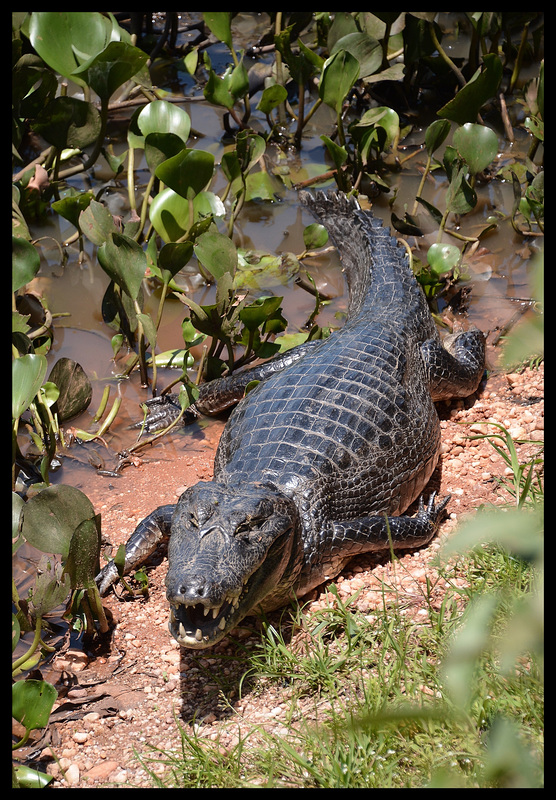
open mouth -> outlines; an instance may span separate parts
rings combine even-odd
[[[192,648],[202,648],[210,646],[223,638],[237,620],[237,611],[239,607],[241,597],[234,597],[228,596],[220,605],[210,606],[200,603],[190,605],[182,603],[171,603],[169,630],[181,646]]]

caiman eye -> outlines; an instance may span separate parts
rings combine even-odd
[[[212,515],[213,509],[211,505],[206,504],[199,506],[196,510],[192,511],[192,524],[196,527],[201,527],[205,525]]]
[[[252,532],[253,532],[252,526],[247,520],[238,524],[233,535],[245,541],[248,541]]]

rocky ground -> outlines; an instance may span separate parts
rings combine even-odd
[[[242,672],[241,663],[221,656],[233,656],[238,644],[226,639],[213,649],[195,654],[181,649],[167,631],[168,610],[164,595],[165,560],[150,572],[151,591],[148,600],[120,601],[114,593],[104,600],[116,623],[110,644],[101,655],[68,648],[59,652],[42,676],[56,684],[60,694],[48,729],[37,734],[21,756],[33,752],[54,777],[54,788],[115,786],[140,787],[153,786],[150,778],[133,753],[152,754],[149,744],[167,749],[180,743],[176,719],[187,726],[194,717],[198,733],[227,746],[237,741],[238,731],[256,723],[282,733],[286,707],[279,686],[262,692],[237,691]],[[464,517],[482,504],[500,504],[509,498],[498,490],[497,478],[505,474],[505,464],[487,441],[468,437],[485,432],[484,421],[503,423],[515,439],[526,441],[518,447],[522,461],[535,450],[530,441],[544,438],[543,367],[518,374],[493,375],[474,398],[439,405],[443,440],[441,462],[430,484],[443,496],[450,492],[449,516],[442,525],[437,538],[426,548],[403,556],[394,570],[389,559],[381,563],[360,557],[334,581],[342,599],[360,591],[355,605],[367,615],[383,602],[383,586],[393,589],[406,601],[406,613],[425,616],[423,592],[427,576],[440,603],[446,586],[432,564],[439,548]],[[211,477],[213,456],[223,423],[212,423],[189,442],[176,467],[173,445],[161,444],[143,456],[144,462],[136,469],[129,467],[119,480],[96,479],[83,488],[102,515],[103,532],[115,546],[126,541],[136,524],[157,505],[175,502],[185,486]],[[256,640],[257,621],[251,618],[235,635],[245,646]],[[327,603],[326,585],[309,597],[313,610]],[[226,682],[229,703],[222,703],[221,682]],[[55,750],[59,763],[52,759],[51,747]]]

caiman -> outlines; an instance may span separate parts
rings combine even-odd
[[[440,457],[440,425],[434,401],[469,396],[478,388],[485,366],[484,336],[475,326],[441,340],[424,295],[411,270],[407,253],[378,219],[341,193],[300,193],[300,200],[327,228],[340,253],[350,294],[346,324],[327,339],[307,343],[239,377],[223,378],[206,385],[198,405],[209,412],[238,399],[252,376],[262,379],[234,408],[223,430],[215,458],[213,479],[187,488],[176,504],[158,507],[139,524],[126,545],[125,572],[137,568],[163,541],[168,541],[167,597],[170,605],[169,631],[184,648],[206,648],[220,641],[249,614],[279,607],[337,575],[351,558],[365,552],[424,546],[434,535],[449,498],[437,503],[433,492],[425,505],[421,496]],[[116,566],[110,561],[96,578],[103,594],[118,577]],[[403,514],[418,497],[419,505],[414,517]]]

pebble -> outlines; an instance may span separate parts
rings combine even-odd
[[[86,777],[90,780],[96,780],[103,781],[107,779],[115,770],[120,769],[119,763],[115,761],[105,761],[97,764],[86,772]]]
[[[68,785],[73,786],[78,785],[80,778],[80,772],[79,768],[77,764],[73,763],[74,764],[69,765],[65,771],[65,779]]]

